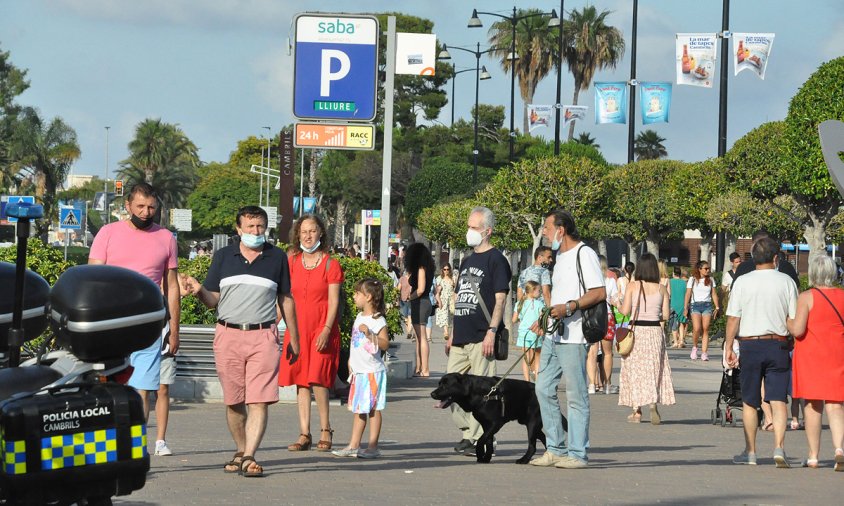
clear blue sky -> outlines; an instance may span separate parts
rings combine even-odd
[[[225,161],[240,139],[264,134],[263,126],[272,126],[274,132],[292,121],[292,57],[287,55],[287,39],[294,14],[309,11],[342,11],[369,12],[397,11],[429,18],[441,43],[466,46],[486,42],[487,29],[495,19],[484,16],[485,29],[469,29],[465,26],[473,8],[507,14],[515,0],[477,3],[448,0],[379,0],[349,1],[207,0],[0,0],[0,46],[18,67],[28,69],[31,88],[18,99],[21,104],[36,106],[46,118],[60,116],[77,131],[82,154],[73,173],[103,175],[105,162],[105,126],[110,126],[110,173],[127,154],[126,147],[138,122],[154,116],[179,125],[200,149],[202,161]],[[844,11],[841,0],[786,1],[782,0],[733,0],[730,30],[777,33],[765,81],[747,72],[729,78],[729,144],[762,122],[784,118],[790,97],[821,62],[844,55]],[[638,79],[674,81],[674,33],[720,31],[722,2],[717,0],[643,0],[639,1]],[[675,86],[670,123],[651,126],[665,139],[670,157],[696,161],[717,155],[718,90]],[[580,104],[591,106],[587,121],[576,128],[595,136],[609,161],[626,162],[627,126],[594,124],[593,91],[581,92]],[[567,0],[566,10],[590,4],[613,11],[607,20],[621,29],[630,48],[632,0]],[[481,103],[509,105],[510,80],[492,59],[482,60],[494,77],[481,83]],[[475,92],[470,72],[457,78],[456,116],[468,118]],[[617,70],[598,73],[595,80],[626,80],[629,75],[629,50]],[[551,75],[540,85],[534,103],[554,103],[555,77]],[[518,8],[559,9],[559,1],[518,2]],[[573,80],[569,74],[563,74],[563,103],[571,102]],[[471,67],[474,63],[470,54],[453,53],[457,67]],[[521,101],[516,90],[517,128],[522,124]],[[553,139],[553,129],[538,129],[534,133]],[[439,119],[447,125],[451,108],[447,105]]]

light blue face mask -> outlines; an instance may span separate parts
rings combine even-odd
[[[318,250],[321,244],[321,241],[317,241],[313,246],[309,248],[305,247],[301,242],[300,245],[300,249],[305,252],[309,254],[313,253]]]
[[[556,233],[551,245],[551,249],[555,251],[559,250],[561,246],[561,242],[556,238]]]
[[[263,235],[255,235],[247,233],[243,233],[241,236],[241,242],[247,247],[251,249],[259,249],[264,245],[266,241],[266,237]]]

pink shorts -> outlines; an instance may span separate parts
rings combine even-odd
[[[246,331],[230,328],[217,324],[213,346],[215,355],[216,368],[223,392],[223,400],[226,405],[261,403],[274,403],[279,401],[277,378],[280,356],[277,327],[274,325],[269,329]]]

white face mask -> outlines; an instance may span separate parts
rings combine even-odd
[[[466,241],[468,246],[473,248],[478,246],[482,243],[483,239],[483,235],[479,232],[473,229],[468,229],[466,235]]]

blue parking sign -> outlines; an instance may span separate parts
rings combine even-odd
[[[376,114],[378,47],[379,27],[377,18],[370,16],[355,16],[343,14],[301,14],[296,17],[296,37],[294,67],[294,99],[293,110],[295,117],[303,119],[340,119],[356,121],[372,121]]]

